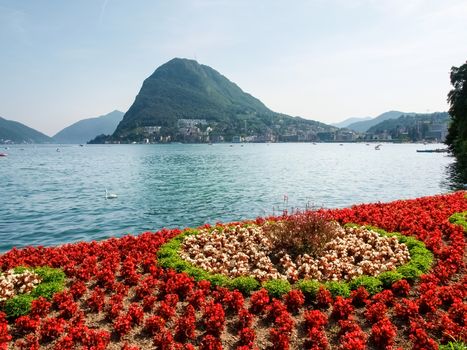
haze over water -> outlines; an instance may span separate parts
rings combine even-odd
[[[12,146],[7,152],[9,156],[0,160],[0,174],[2,178],[0,220],[0,252],[28,245],[52,245],[83,240],[97,240],[129,233],[135,234],[164,227],[183,227],[248,219],[280,212],[285,206],[302,208],[306,206],[343,207],[358,203],[396,200],[448,192],[451,187],[446,171],[454,159],[442,153],[417,153],[416,149],[444,147],[440,145],[384,144],[378,152],[372,144],[295,144],[282,144],[217,144],[213,145],[201,144],[74,146],[63,146],[58,153],[55,146]],[[105,188],[119,196],[115,199],[105,199]],[[288,203],[284,203],[284,195],[288,196]]]

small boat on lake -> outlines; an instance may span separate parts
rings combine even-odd
[[[7,153],[0,153],[0,157],[6,157],[7,155]]]
[[[420,150],[416,150],[416,152],[421,153],[447,153],[449,150],[446,148],[442,149],[428,149]]]

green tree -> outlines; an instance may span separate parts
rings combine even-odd
[[[446,143],[459,161],[463,161],[467,160],[467,62],[459,67],[452,67],[450,77],[453,88],[448,95],[448,101],[450,105],[449,114],[451,115],[452,121],[450,125]]]

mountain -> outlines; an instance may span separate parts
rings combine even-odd
[[[386,120],[399,118],[402,115],[412,115],[415,113],[406,113],[398,111],[390,111],[382,114],[372,119],[365,121],[361,121],[349,124],[346,128],[359,132],[365,132],[370,128],[373,126],[378,124]]]
[[[340,128],[345,128],[349,126],[351,124],[363,121],[367,121],[373,118],[371,117],[350,117],[352,118],[348,118],[343,121],[337,123],[333,123],[330,125]]]
[[[91,118],[81,120],[65,128],[52,137],[57,143],[80,144],[85,143],[96,137],[97,135],[104,134],[110,134],[114,132],[117,126],[123,117],[124,113],[115,109],[114,111],[102,116]]]
[[[92,142],[127,142],[148,140],[152,142],[169,141],[195,142],[243,140],[258,141],[285,140],[304,140],[316,138],[317,133],[337,130],[337,128],[315,121],[290,116],[271,111],[259,100],[249,94],[215,70],[192,60],[175,58],[157,68],[155,72],[145,80],[134,102],[124,116],[113,135],[109,137],[101,136]]]
[[[48,136],[19,122],[4,119],[0,117],[0,143],[53,143],[53,140]]]
[[[447,134],[448,126],[451,119],[447,112],[434,112],[436,113],[424,114],[413,114],[403,115],[396,119],[389,119],[381,122],[367,130],[367,134],[380,134],[384,133],[391,136],[392,139],[396,139],[406,141],[435,140],[443,143]]]

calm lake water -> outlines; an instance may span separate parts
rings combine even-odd
[[[277,213],[285,207],[321,206],[326,207],[343,207],[362,202],[381,202],[447,192],[453,189],[447,170],[453,164],[453,158],[440,153],[417,153],[416,149],[445,147],[437,145],[384,144],[378,152],[373,145],[357,144],[289,144],[241,144],[189,145],[181,144],[159,145],[128,145],[62,146],[56,151],[57,146],[12,146],[6,151],[9,157],[0,157],[0,252],[11,248],[29,245],[51,245],[82,240],[91,240],[170,227],[197,226],[207,222],[242,220]],[[105,188],[119,196],[115,199],[105,199]],[[284,195],[288,196],[288,203],[284,202]]]

